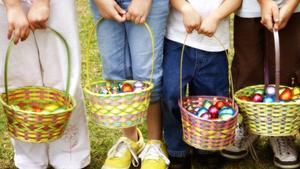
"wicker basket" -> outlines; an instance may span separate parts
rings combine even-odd
[[[124,93],[112,94],[100,94],[99,87],[114,83],[128,83],[133,84],[137,81],[133,80],[118,81],[106,80],[94,81],[90,80],[89,74],[87,74],[87,81],[84,90],[85,95],[87,104],[91,111],[93,121],[102,126],[108,128],[126,128],[138,125],[143,123],[146,117],[148,108],[150,103],[150,98],[153,87],[152,79],[154,70],[155,47],[153,34],[151,29],[146,22],[144,25],[149,34],[151,39],[152,51],[152,69],[151,69],[149,81],[143,81],[144,86],[145,86],[143,90]],[[103,20],[101,17],[96,23],[95,29]],[[91,59],[88,54],[87,69],[90,70],[89,63]],[[91,34],[89,40],[92,37]]]
[[[235,99],[240,108],[240,112],[242,113],[244,117],[245,123],[251,132],[255,134],[266,136],[286,136],[293,135],[298,133],[300,122],[300,103],[293,102],[279,103],[261,103],[246,101],[239,99],[240,96],[248,96],[252,94],[254,90],[259,89],[264,89],[264,85],[255,85],[257,86],[252,86],[244,88],[236,92]]]
[[[269,84],[268,62],[265,62],[265,75],[264,73],[265,81],[265,85],[257,85],[244,88],[237,91],[234,97],[240,107],[240,111],[243,115],[248,128],[252,133],[265,136],[287,136],[296,134],[299,130],[300,112],[300,103],[294,102],[289,102],[281,103],[277,101],[279,101],[280,75],[280,52],[279,37],[278,32],[274,30],[273,33],[274,37],[275,51],[275,62],[276,66],[275,74],[275,78],[276,98],[277,102],[271,103],[261,103],[246,101],[239,99],[240,96],[248,96],[252,94],[255,89],[264,89]],[[268,57],[263,60],[267,61]]]
[[[199,149],[208,150],[221,150],[232,144],[234,140],[235,136],[235,131],[237,123],[238,113],[238,109],[236,105],[235,111],[235,115],[231,118],[227,120],[223,120],[219,119],[215,120],[206,120],[198,117],[186,110],[184,107],[189,104],[200,106],[202,105],[203,101],[208,100],[214,103],[220,100],[226,101],[227,102],[231,102],[231,100],[225,97],[205,96],[192,96],[188,97],[183,97],[183,104],[179,103],[180,108],[181,112],[181,116],[183,129],[183,140],[189,145]]]
[[[61,91],[56,89],[45,87],[37,87],[33,86],[17,88],[17,89],[8,90],[7,74],[8,62],[10,54],[10,51],[13,45],[13,41],[11,41],[7,50],[6,57],[5,72],[4,84],[5,82],[5,93],[1,93],[0,101],[2,105],[7,118],[7,126],[9,135],[14,138],[24,142],[35,143],[45,143],[53,141],[59,139],[62,135],[70,117],[73,110],[75,106],[75,100],[68,94],[69,90],[70,78],[70,63],[68,68],[68,72],[66,92]],[[38,109],[42,109],[49,104],[54,104],[60,107],[65,107],[62,110],[53,112],[39,112],[31,110],[27,110],[24,108],[30,107],[34,107]],[[70,53],[68,45],[64,38],[57,32],[49,27],[49,29],[62,40],[67,50],[69,64],[70,62]]]

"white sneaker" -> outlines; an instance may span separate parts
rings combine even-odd
[[[275,166],[286,169],[292,169],[300,167],[300,162],[298,158],[298,153],[294,142],[294,138],[291,136],[287,137],[271,137],[270,139],[270,143],[272,147],[274,155],[274,159],[273,161]]]
[[[223,150],[221,150],[220,154],[225,157],[231,159],[240,159],[248,155],[249,151],[250,151],[252,156],[254,160],[257,160],[257,156],[254,149],[253,145],[252,145],[254,141],[258,139],[258,136],[247,132],[243,124],[238,124],[236,130],[236,134],[235,139],[233,145],[228,147]]]

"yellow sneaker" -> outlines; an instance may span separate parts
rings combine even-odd
[[[138,132],[139,140],[135,142],[125,137],[121,137],[115,145],[108,151],[107,158],[105,161],[104,166],[103,164],[102,169],[129,169],[131,164],[131,162],[135,168],[139,165],[139,161],[137,155],[137,154],[141,152],[145,146],[144,140],[141,132],[138,128]]]
[[[146,145],[144,149],[139,156],[141,158],[142,162],[141,169],[167,169],[170,162],[167,156],[167,154],[166,147],[162,141],[156,140],[149,140]]]

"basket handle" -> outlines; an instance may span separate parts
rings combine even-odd
[[[275,48],[275,92],[276,90],[275,95],[276,102],[280,101],[279,100],[279,94],[280,76],[280,48],[279,33],[277,29],[276,31],[273,27],[274,46]],[[268,55],[265,55],[264,62],[264,81],[265,89],[269,84],[269,68]]]
[[[71,52],[68,44],[66,40],[63,36],[63,35],[59,33],[59,32],[54,29],[50,27],[47,27],[47,29],[54,33],[62,42],[64,45],[66,49],[67,55],[68,64],[67,71],[67,76],[66,90],[65,92],[67,96],[69,93],[70,87],[71,69]],[[6,96],[6,101],[9,106],[8,91],[8,64],[11,53],[11,51],[14,45],[14,36],[10,41],[8,47],[6,51],[5,59],[4,74],[4,84]]]
[[[181,52],[180,65],[180,102],[183,107],[183,101],[182,103],[183,98],[182,87],[183,89],[182,82],[182,77],[183,61],[184,53],[187,40],[188,36],[188,34],[186,34],[182,48]],[[235,102],[233,98],[234,98],[234,88],[233,84],[232,75],[230,70],[228,67],[228,71],[229,77],[228,76],[229,82],[229,93],[231,93],[232,103],[232,105],[235,109]],[[221,42],[216,36],[212,36],[216,41],[224,50],[228,61],[229,61],[229,54],[225,47]]]
[[[150,75],[150,83],[152,83],[153,79],[154,68],[155,60],[155,41],[152,29],[151,28],[147,22],[145,22],[144,25],[145,29],[147,30],[151,40],[152,50],[152,65]],[[104,18],[100,17],[96,22],[92,30],[89,35],[88,39],[88,43],[91,43],[93,35],[93,33],[100,24],[102,22],[105,20]],[[86,78],[88,83],[85,84],[87,84],[91,81],[89,73],[90,71],[88,70],[91,70],[90,65],[91,57],[89,53],[87,56],[87,61],[86,65],[87,69]],[[90,51],[90,45],[88,45],[87,51]],[[99,53],[101,58],[101,52],[99,48]],[[99,40],[101,38],[98,38],[98,42]]]

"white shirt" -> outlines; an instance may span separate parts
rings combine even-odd
[[[230,44],[229,18],[228,16],[227,18],[221,21],[214,35],[220,41],[222,45],[214,38],[210,38],[202,34],[199,34],[195,31],[189,35],[187,40],[186,45],[191,47],[207,51],[217,52],[218,51],[223,51],[229,48]],[[179,43],[183,43],[186,35],[187,34],[184,26],[182,14],[173,8],[172,7],[169,16],[167,29],[166,38]],[[219,7],[224,0],[189,0],[189,2],[200,15],[204,18]]]
[[[241,17],[248,18],[253,18],[260,17],[260,7],[257,1],[258,0],[243,0],[242,6],[241,7],[237,12],[236,14]],[[281,6],[282,7],[287,0],[273,0],[276,1],[280,9]],[[295,12],[300,12],[300,5],[298,5],[298,7]]]

